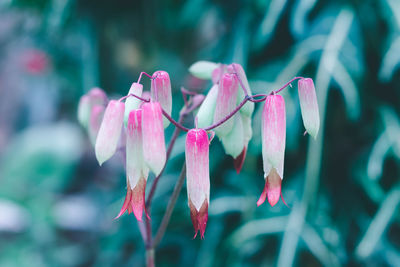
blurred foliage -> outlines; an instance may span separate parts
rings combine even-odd
[[[226,63],[237,62],[245,67],[254,93],[264,93],[277,88],[295,75],[311,77],[315,80],[322,122],[320,134],[316,141],[302,136],[303,129],[295,86],[284,93],[287,104],[287,143],[283,195],[290,208],[280,202],[276,207],[254,205],[264,186],[260,143],[261,104],[257,105],[253,123],[254,134],[242,173],[238,176],[233,168],[232,159],[225,155],[219,141],[213,142],[210,153],[211,189],[210,215],[205,240],[192,240],[193,232],[184,188],[181,194],[166,233],[156,254],[157,266],[398,266],[400,261],[400,182],[400,70],[400,4],[399,0],[331,1],[326,0],[214,1],[202,0],[180,1],[115,1],[73,0],[35,1],[2,0],[0,4],[0,193],[0,266],[144,266],[144,249],[134,216],[113,220],[122,203],[125,192],[125,178],[119,157],[99,168],[89,141],[76,121],[76,107],[80,96],[94,86],[101,86],[111,96],[125,95],[141,71],[153,72],[162,68],[170,73],[174,92],[173,118],[177,117],[183,103],[179,91],[181,84],[192,90],[208,90],[210,85],[190,76],[187,69],[194,61],[203,60]],[[184,135],[180,135],[156,194],[152,210],[153,229],[158,226],[184,160]],[[171,125],[167,130],[167,141],[173,130]],[[193,117],[184,123],[192,126]]]

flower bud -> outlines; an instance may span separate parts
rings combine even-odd
[[[190,209],[192,222],[195,230],[195,238],[200,229],[201,238],[204,238],[204,234],[208,217],[208,210],[210,190],[209,165],[209,142],[207,133],[202,129],[193,129],[188,132],[186,139],[186,146],[185,150],[186,166],[188,201]]]
[[[127,125],[130,112],[135,109],[138,109],[141,103],[141,100],[133,96],[131,96],[127,98],[125,102],[125,106],[124,121],[125,125]],[[128,93],[128,95],[133,94],[139,96],[139,97],[142,96],[143,89],[143,85],[139,83],[132,83],[132,84]]]
[[[198,127],[200,128],[204,128],[211,125],[213,121],[215,108],[216,106],[218,91],[218,85],[216,84],[212,86],[201,105],[197,114],[197,119]]]
[[[317,98],[314,85],[313,80],[309,78],[303,78],[298,81],[298,89],[301,111],[304,126],[307,132],[315,139],[316,139],[319,130],[320,122],[318,106]]]
[[[125,106],[123,102],[120,102],[115,100],[111,100],[108,105],[105,111],[102,123],[101,124],[96,141],[95,148],[96,157],[100,165],[101,165],[112,156],[116,151],[123,123],[124,110]]]
[[[165,164],[166,160],[166,153],[165,144],[162,112],[161,108],[160,103],[156,102],[150,102],[142,105],[142,125],[143,147],[143,152],[144,160],[147,166],[154,172],[156,176],[160,174]]]
[[[206,79],[204,80],[211,79],[213,70],[217,68],[218,66],[218,64],[213,62],[207,61],[198,61],[196,62],[190,66],[189,71],[192,75],[200,79]]]
[[[215,123],[223,119],[228,115],[235,109],[238,90],[238,82],[237,77],[233,74],[229,74],[227,73],[223,75],[222,79],[219,83],[219,87],[218,91],[216,107],[214,114],[214,123]],[[225,122],[221,125],[214,129],[216,133],[219,137],[221,137],[228,134],[232,129],[235,121],[231,118]]]
[[[166,111],[168,115],[171,115],[172,107],[172,100],[171,85],[170,78],[167,72],[163,71],[157,71],[152,75],[151,90],[151,97],[152,101],[160,103],[162,108]],[[163,117],[163,125],[165,129],[169,124],[169,120]]]

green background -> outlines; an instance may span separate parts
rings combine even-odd
[[[207,92],[211,84],[193,78],[188,72],[189,66],[199,60],[242,64],[247,73],[253,93],[267,93],[279,87],[295,76],[311,77],[315,82],[321,117],[321,127],[317,141],[305,136],[299,108],[296,83],[282,94],[286,99],[287,127],[285,170],[282,191],[289,208],[280,201],[274,208],[266,204],[256,208],[256,202],[264,187],[260,135],[262,104],[257,104],[253,119],[253,135],[242,172],[237,176],[230,157],[225,155],[218,140],[213,141],[210,150],[211,195],[208,223],[204,240],[194,239],[187,203],[186,188],[182,190],[166,233],[156,253],[157,266],[400,266],[400,185],[399,181],[400,167],[400,0],[367,0],[331,1],[323,0],[219,1],[195,0],[142,1],[126,0],[107,1],[91,0],[20,1],[0,0],[0,266],[144,266],[144,246],[133,215],[125,215],[114,221],[125,196],[125,177],[121,160],[117,156],[99,168],[87,135],[77,122],[76,109],[80,97],[94,86],[102,87],[112,99],[126,94],[142,70],[151,73],[160,69],[167,71],[171,78],[174,98],[172,117],[177,118],[183,103],[179,87]],[[156,192],[151,213],[153,228],[158,226],[184,160],[184,135],[181,133]],[[167,141],[174,130],[171,125],[166,131]],[[193,126],[193,118],[188,118],[184,125]],[[144,78],[144,88],[149,91],[149,80]],[[149,186],[155,177],[149,176]]]

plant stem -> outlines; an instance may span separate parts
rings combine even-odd
[[[170,199],[166,210],[159,228],[154,239],[153,244],[153,248],[156,248],[160,242],[164,234],[169,223],[170,218],[174,209],[175,205],[181,191],[185,179],[186,169],[186,165],[184,161],[181,172]]]
[[[155,256],[154,249],[152,248],[146,248],[146,266],[149,267],[155,267]]]

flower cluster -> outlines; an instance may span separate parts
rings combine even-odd
[[[199,78],[212,80],[212,86],[206,97],[189,92],[194,103],[197,101],[199,106],[196,116],[194,129],[189,129],[181,125],[170,117],[172,106],[171,84],[168,72],[158,71],[151,76],[151,94],[143,90],[143,84],[133,83],[127,95],[119,100],[108,100],[106,95],[101,89],[95,88],[81,98],[78,108],[78,118],[83,127],[85,127],[95,148],[96,157],[100,165],[109,159],[118,151],[123,152],[126,157],[126,170],[127,192],[122,208],[116,218],[120,217],[125,211],[133,212],[138,221],[142,220],[143,210],[147,216],[145,200],[145,188],[150,170],[157,176],[161,174],[167,161],[164,133],[164,129],[172,122],[178,128],[187,131],[185,151],[188,204],[196,236],[199,230],[202,239],[207,224],[210,195],[209,154],[209,146],[214,134],[220,139],[226,153],[233,157],[235,169],[239,173],[245,160],[247,148],[252,136],[252,114],[254,110],[254,103],[265,101],[262,116],[262,150],[265,186],[257,203],[259,207],[267,198],[272,207],[278,202],[281,195],[281,182],[283,178],[284,155],[286,132],[285,105],[284,98],[278,94],[283,88],[269,94],[253,96],[245,73],[241,65],[235,63],[228,65],[205,62],[198,62],[190,67],[190,72]],[[304,125],[308,133],[316,138],[319,127],[319,116],[317,99],[313,82],[310,78],[295,77],[298,81],[298,89],[300,104]]]

